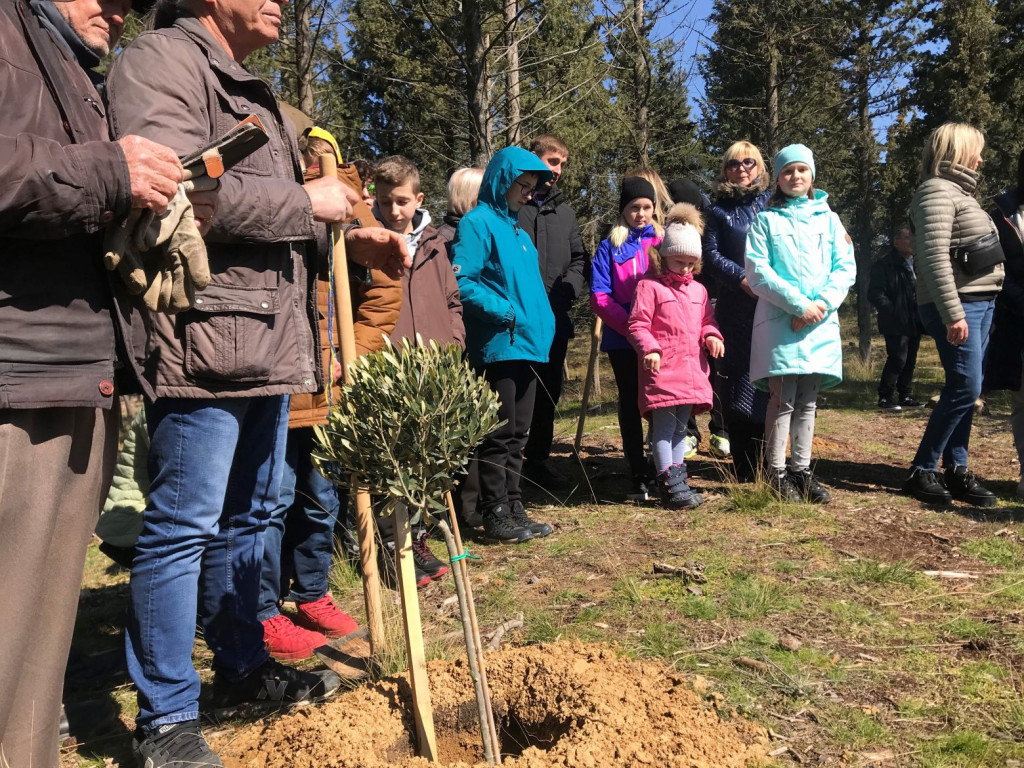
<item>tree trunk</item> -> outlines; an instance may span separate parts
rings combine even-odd
[[[860,360],[866,362],[870,359],[872,331],[871,324],[871,308],[868,298],[868,287],[871,265],[874,234],[873,229],[874,180],[876,171],[875,140],[870,113],[869,61],[871,40],[863,23],[859,30],[858,59],[855,63],[858,119],[857,175],[857,200],[854,214],[855,230],[855,252],[857,272],[857,317]]]
[[[648,167],[650,146],[648,104],[650,92],[650,69],[647,63],[648,42],[645,27],[645,17],[644,0],[634,0],[634,23],[636,35],[636,49],[634,53],[633,85],[637,100],[636,127],[636,142],[639,161],[642,167]]]
[[[480,0],[463,0],[462,5],[463,30],[465,35],[466,66],[466,91],[468,111],[469,149],[472,164],[479,166],[485,165],[489,159],[492,151],[488,122],[488,87],[486,73],[486,47],[482,28]]]
[[[774,33],[774,29],[769,28],[766,32],[766,37],[768,61],[768,79],[766,91],[766,125],[765,132],[766,144],[773,157],[780,150],[779,139],[779,64],[780,54]]]
[[[507,146],[514,146],[520,143],[520,71],[517,26],[518,0],[504,0],[503,4],[505,33],[505,40],[507,52],[507,79],[508,87],[507,96],[506,125],[505,130]]]
[[[313,65],[312,36],[310,28],[310,8],[311,0],[297,0],[294,9],[295,30],[294,61],[296,77],[295,90],[296,99],[299,108],[303,113],[312,118],[315,110],[315,101],[313,87]]]

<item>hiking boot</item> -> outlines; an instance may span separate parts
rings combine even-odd
[[[903,409],[911,409],[922,408],[926,405],[922,402],[919,401],[908,395],[901,397],[898,403],[899,407]]]
[[[243,679],[234,682],[215,672],[211,702],[215,716],[222,718],[234,717],[248,710],[286,708],[292,705],[324,700],[339,690],[341,681],[337,674],[329,670],[303,671],[286,666],[271,658]]]
[[[684,439],[684,447],[685,451],[684,456],[685,459],[690,459],[697,455],[699,440],[698,436],[687,434]]]
[[[384,542],[379,545],[377,555],[379,577],[386,588],[393,590],[399,590],[397,569],[393,542]],[[421,589],[430,584],[431,580],[429,575],[418,568],[414,557],[414,576],[417,588]]]
[[[779,472],[769,474],[769,484],[781,501],[798,503],[803,501],[804,497],[786,470]]]
[[[427,544],[428,533],[424,529],[421,534],[413,537],[412,544],[413,562],[417,571],[426,575],[429,580],[437,580],[443,578],[450,568],[433,555]]]
[[[800,494],[803,500],[816,504],[827,504],[832,500],[829,492],[817,479],[809,469],[789,470],[789,478]]]
[[[523,473],[528,479],[542,488],[546,488],[560,485],[564,483],[566,479],[563,475],[550,467],[547,461],[535,461],[527,460],[524,464]]]
[[[529,529],[513,519],[507,507],[500,505],[484,515],[484,533],[486,537],[504,543],[512,543],[516,544],[525,542],[533,538],[533,534]]]
[[[223,763],[217,755],[211,750],[202,733],[197,719],[184,722],[163,725],[146,735],[141,730],[137,730],[132,740],[132,751],[140,768],[224,768]]]
[[[727,458],[731,456],[731,448],[729,438],[724,435],[718,435],[712,434],[710,438],[710,451],[712,455],[718,458]]]
[[[327,640],[324,634],[298,626],[287,616],[278,614],[262,622],[264,631],[264,643],[272,656],[280,660],[291,661],[305,659],[311,657],[315,649],[326,644]]]
[[[877,406],[879,410],[886,412],[900,412],[902,408],[898,401],[886,398],[879,398]]]
[[[691,509],[700,505],[703,501],[702,495],[692,490],[686,482],[686,473],[684,465],[674,465],[657,477],[657,483],[659,488],[662,506],[671,510]]]
[[[952,496],[943,483],[936,471],[918,469],[914,468],[902,486],[903,492],[926,504],[946,506],[952,503]]]
[[[343,637],[354,632],[358,629],[357,622],[350,616],[339,609],[334,602],[332,596],[329,592],[317,601],[296,604],[297,613],[293,623],[301,627],[323,633],[327,638]]]
[[[944,473],[944,480],[947,491],[953,498],[979,507],[988,508],[995,507],[997,500],[995,494],[981,485],[972,472],[964,466],[956,466],[951,468],[947,468]]]
[[[515,523],[521,527],[527,528],[534,537],[545,537],[549,535],[554,531],[550,524],[535,521],[529,517],[522,502],[517,500],[511,504],[511,512],[510,516]]]

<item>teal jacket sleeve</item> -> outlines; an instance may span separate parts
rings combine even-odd
[[[768,222],[765,213],[760,213],[750,229],[747,238],[745,257],[745,276],[752,291],[759,297],[795,316],[802,316],[811,300],[789,282],[781,278],[772,265],[772,248]]]
[[[832,246],[832,261],[830,274],[825,284],[820,290],[816,298],[823,300],[831,311],[837,310],[846,297],[856,278],[856,265],[852,241],[838,216],[833,212],[831,216]]]
[[[500,263],[490,264],[491,259],[497,260],[497,256],[491,254],[491,236],[474,221],[464,218],[460,221],[452,247],[453,264],[457,277],[459,293],[464,314],[501,327],[513,327],[515,320],[515,311],[511,302],[488,275],[496,270],[500,273]]]

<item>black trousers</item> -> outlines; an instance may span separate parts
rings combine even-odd
[[[901,398],[908,397],[912,394],[912,382],[920,341],[920,335],[908,336],[885,335],[887,358],[883,368],[878,389],[879,398],[891,400],[895,391]]]
[[[478,510],[483,517],[492,514],[499,505],[507,512],[510,504],[521,499],[520,483],[523,460],[523,452],[532,419],[536,392],[536,378],[533,371],[533,364],[525,361],[505,361],[484,366],[480,372],[499,397],[498,417],[504,424],[488,434],[478,448],[474,459],[479,477],[479,495]]]
[[[618,392],[618,420],[624,453],[633,477],[646,477],[649,471],[644,452],[644,443],[643,422],[639,409],[638,399],[639,395],[639,367],[637,355],[631,348],[621,350],[609,350],[607,354],[612,368]]]
[[[549,458],[553,439],[553,424],[556,413],[556,408],[562,392],[563,384],[563,370],[569,339],[556,337],[551,344],[548,363],[533,363],[538,382],[532,421],[524,454],[525,459],[531,462],[544,462]]]
[[[761,459],[764,442],[764,423],[753,423],[741,418],[731,418],[727,411],[726,422],[730,443],[730,448],[737,480],[744,483],[753,482],[757,479],[759,469],[761,465]]]

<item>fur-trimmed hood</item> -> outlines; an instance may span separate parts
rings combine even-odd
[[[747,196],[756,196],[768,189],[770,182],[770,175],[765,171],[757,177],[752,184],[746,186],[730,182],[721,177],[712,185],[711,193],[715,199],[742,199]]]
[[[672,206],[668,213],[664,223],[665,228],[674,223],[685,224],[689,224],[695,227],[699,234],[703,235],[704,231],[704,218],[698,209],[693,205],[689,203],[677,203]]]

